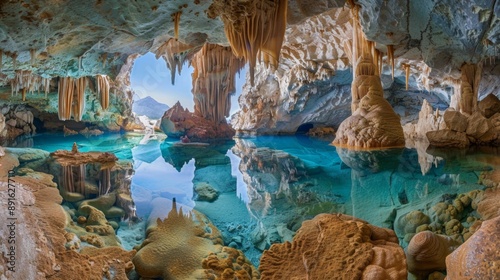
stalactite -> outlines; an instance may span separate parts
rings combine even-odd
[[[100,60],[102,60],[102,68],[104,69],[106,67],[107,59],[107,53],[103,53],[102,55],[101,53]]]
[[[3,65],[3,50],[0,49],[0,72],[2,71]]]
[[[174,36],[175,40],[178,40],[179,35],[179,31],[180,17],[182,13],[182,10],[171,15],[174,23]]]
[[[59,100],[58,107],[58,116],[60,120],[68,120],[71,118],[71,114],[73,99],[73,94],[75,86],[73,78],[69,77],[60,77],[58,87]]]
[[[62,182],[59,183],[63,189],[67,192],[79,193],[87,196],[85,185],[86,171],[86,164],[81,164],[79,165],[75,165],[61,166],[62,172]]]
[[[286,26],[287,9],[288,5],[286,0],[237,1],[228,2],[223,0],[215,0],[207,12],[209,18],[215,18],[219,15],[224,23],[224,30],[230,44],[234,53],[238,57],[243,58],[250,64],[249,68],[252,86],[254,83],[254,70],[259,52],[261,54],[260,59],[262,59],[266,65],[271,65],[277,68],[282,43]]]
[[[111,188],[111,169],[109,168],[104,168],[106,169],[101,169],[101,170],[99,174],[99,195],[104,195],[108,194]]]
[[[18,54],[16,53],[12,53],[11,55],[13,66],[14,71],[17,67],[17,60]]]
[[[191,62],[194,69],[192,76],[193,90],[195,105],[195,114],[218,123],[225,122],[225,117],[229,117],[230,103],[230,95],[235,92],[235,75],[244,65],[244,61],[236,57],[232,52],[230,47],[224,47],[217,45],[209,44],[205,44],[199,52],[194,55]]]
[[[33,65],[35,64],[36,54],[36,50],[34,49],[30,49],[30,64]]]
[[[86,164],[81,164],[79,165],[74,167],[77,179],[75,183],[76,186],[75,187],[77,192],[84,195],[85,196],[87,196],[86,187],[85,188],[86,172]]]
[[[387,45],[387,54],[388,62],[390,63],[391,67],[392,79],[394,79],[394,72],[395,64],[394,53],[394,49],[393,45]]]
[[[26,101],[26,93],[27,89],[25,88],[23,88],[22,91],[22,100],[23,102]]]
[[[109,107],[109,91],[110,87],[109,80],[108,76],[104,75],[98,75],[96,76],[97,84],[97,91],[99,95],[99,98],[102,109],[105,110]]]
[[[50,88],[51,78],[42,78],[42,85],[44,90],[45,96],[46,99],[49,92],[50,92]]]
[[[409,88],[409,83],[410,69],[410,65],[405,63],[402,64],[402,65],[405,71],[406,90],[407,92]]]
[[[171,82],[173,86],[175,82],[175,76],[176,70],[180,76],[182,67],[185,62],[189,50],[194,47],[189,45],[173,39],[170,39],[156,50],[155,55],[156,53],[156,59],[163,57],[171,74]]]
[[[60,182],[60,184],[65,191],[69,192],[73,192],[75,191],[74,184],[73,174],[71,166],[61,166],[62,170],[62,185]]]
[[[461,68],[461,86],[460,107],[462,113],[472,114],[477,109],[478,91],[480,83],[482,72],[482,64],[481,63],[477,64],[464,64]]]
[[[87,84],[87,78],[85,77],[81,77],[75,80],[75,89],[73,107],[72,109],[73,113],[74,120],[79,121],[81,121],[85,108],[85,91]]]
[[[380,57],[382,56],[379,51],[375,48],[375,43],[366,39],[359,22],[359,12],[360,6],[354,4],[353,1],[350,0],[353,25],[352,47],[350,52],[352,56],[350,60],[353,67],[353,81],[351,87],[352,100],[351,109],[353,113],[356,110],[361,99],[370,92],[377,94],[384,91],[382,91],[380,79],[381,68]]]
[[[11,80],[11,95],[13,96],[18,94],[20,90],[24,89],[28,92],[34,93],[36,91],[40,91],[40,87],[42,86],[42,77],[34,74],[28,70],[16,70],[15,73],[14,79]],[[25,98],[26,92],[24,92],[23,100]]]
[[[78,72],[82,71],[81,70],[82,62],[82,57],[84,56],[79,56],[78,59]]]

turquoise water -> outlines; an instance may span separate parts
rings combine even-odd
[[[478,183],[480,172],[498,168],[491,159],[498,156],[498,149],[486,149],[425,152],[406,148],[375,151],[349,151],[331,146],[328,141],[300,136],[267,136],[229,141],[204,147],[174,146],[175,141],[168,139],[162,142],[153,140],[143,146],[138,144],[142,137],[140,134],[107,134],[88,138],[78,135],[65,137],[60,134],[41,135],[34,136],[32,146],[52,152],[57,149],[71,149],[73,142],[77,143],[81,152],[93,151],[114,152],[121,160],[132,160],[135,173],[132,178],[131,192],[138,216],[146,220],[152,209],[151,201],[158,197],[177,200],[184,210],[195,209],[205,214],[222,232],[225,244],[242,250],[254,264],[258,264],[261,252],[273,243],[290,240],[303,221],[321,213],[344,213],[358,217],[378,226],[393,228],[402,240],[405,233],[398,229],[397,222],[398,218],[413,210],[425,211],[445,197],[482,188]],[[218,196],[213,202],[202,201],[194,189],[201,185],[217,190]]]

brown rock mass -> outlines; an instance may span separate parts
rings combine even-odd
[[[269,279],[407,279],[406,262],[403,250],[398,244],[398,240],[393,231],[372,226],[365,222],[345,215],[321,214],[312,219],[304,222],[291,243],[287,241],[283,244],[273,244],[269,250],[264,251],[259,268],[263,280]]]

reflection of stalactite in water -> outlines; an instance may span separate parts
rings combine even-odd
[[[62,166],[62,179],[63,181],[61,185],[66,191],[70,192],[74,192],[82,194],[86,196],[85,182],[86,164],[81,164],[77,166]]]
[[[110,168],[106,168],[101,170],[99,176],[99,195],[104,195],[109,193],[111,186],[111,181],[110,183],[111,175]]]

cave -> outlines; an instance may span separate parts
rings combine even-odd
[[[310,123],[304,123],[299,126],[296,131],[295,134],[307,134],[307,132],[314,127],[314,124]]]
[[[0,279],[93,279],[469,279],[494,279],[499,274],[500,222],[499,201],[500,189],[500,75],[498,71],[499,4],[492,0],[476,1],[324,0],[198,1],[0,1],[0,191],[0,217],[3,253],[0,263]],[[183,99],[173,97],[164,84],[179,86]],[[173,100],[160,104],[164,94]]]

